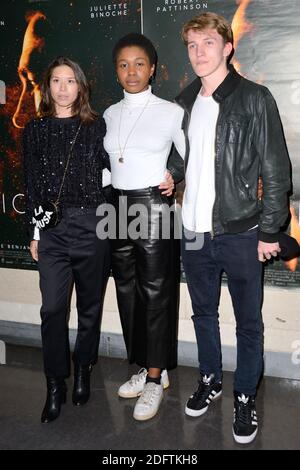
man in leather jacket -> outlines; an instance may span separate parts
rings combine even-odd
[[[279,115],[274,99],[267,88],[250,81],[238,74],[229,62],[233,54],[233,34],[229,23],[221,16],[211,13],[205,13],[194,18],[183,26],[182,36],[187,48],[190,61],[197,78],[175,99],[184,110],[183,127],[186,138],[185,177],[186,183],[182,211],[184,230],[182,249],[183,263],[193,308],[193,318],[197,341],[200,373],[199,387],[186,403],[185,413],[196,418],[204,413],[212,401],[222,394],[222,363],[218,313],[221,273],[226,272],[236,320],[237,352],[237,365],[234,377],[234,409],[233,436],[236,442],[244,444],[254,441],[258,428],[255,403],[257,385],[262,372],[263,354],[263,328],[261,314],[262,292],[262,270],[263,262],[278,254],[280,250],[278,235],[288,216],[288,192],[290,188],[290,165]],[[259,176],[263,182],[263,198],[257,198]],[[194,236],[197,244],[190,243]],[[199,249],[199,239],[203,246]]]

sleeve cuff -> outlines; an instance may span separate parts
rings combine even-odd
[[[279,234],[280,232],[273,233],[269,233],[261,231],[259,231],[259,240],[268,243],[277,243],[279,240]]]
[[[102,178],[102,187],[105,187],[111,184],[111,172],[106,168],[103,169]]]
[[[35,227],[34,230],[33,236],[33,240],[35,240],[39,241],[40,239],[39,229]]]

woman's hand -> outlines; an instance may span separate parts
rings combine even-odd
[[[32,240],[30,243],[30,252],[32,257],[34,261],[38,261],[38,240]]]
[[[167,170],[165,175],[166,179],[164,182],[159,185],[159,189],[165,189],[165,191],[162,191],[162,194],[169,196],[171,196],[173,192],[174,188],[174,180],[170,172]]]
[[[259,177],[258,182],[258,192],[257,196],[259,200],[262,200],[263,196],[263,182],[261,177]]]

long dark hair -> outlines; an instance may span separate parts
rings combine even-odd
[[[82,121],[89,122],[94,121],[98,115],[91,107],[89,102],[90,96],[90,88],[86,77],[79,64],[66,57],[62,56],[53,60],[46,69],[41,85],[41,93],[42,97],[38,112],[40,116],[56,116],[55,104],[51,95],[50,86],[50,80],[54,69],[59,66],[64,65],[68,66],[73,70],[75,78],[79,88],[78,97],[72,105],[72,115],[78,115]]]

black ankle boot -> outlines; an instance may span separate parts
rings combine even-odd
[[[60,413],[61,405],[66,402],[66,396],[67,388],[65,383],[63,379],[51,378],[47,377],[47,397],[45,405],[42,413],[41,420],[42,423],[48,423],[58,418]]]
[[[87,366],[75,365],[74,378],[74,385],[72,399],[74,405],[79,406],[84,405],[88,400],[90,396],[90,376],[92,369],[91,365]]]

